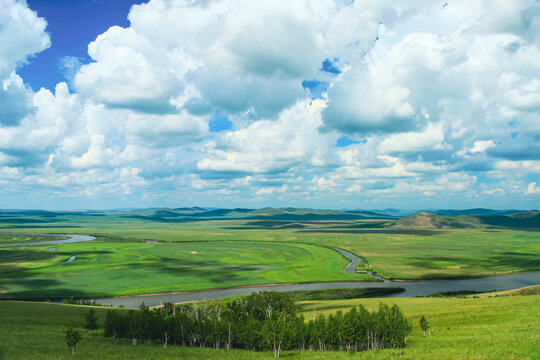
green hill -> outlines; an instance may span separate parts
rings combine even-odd
[[[471,215],[441,216],[433,213],[423,212],[391,222],[386,222],[385,227],[399,229],[447,229],[470,228],[501,228],[524,229],[540,229],[540,212],[536,211],[518,213],[503,215]]]
[[[412,229],[441,229],[460,228],[473,227],[473,226],[464,221],[460,221],[453,218],[438,215],[426,212],[422,212],[412,216],[406,217],[389,224],[387,227],[399,229],[403,228]]]

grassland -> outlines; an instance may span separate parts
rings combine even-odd
[[[0,245],[9,244],[29,243],[36,242],[54,240],[60,239],[67,238],[62,236],[41,234],[22,234],[15,233],[11,234],[0,234]]]
[[[251,243],[224,240],[217,243],[211,242],[147,243],[137,242],[114,242],[96,241],[81,243],[56,245],[57,252],[49,252],[46,247],[33,246],[31,250],[16,248],[0,251],[0,286],[7,298],[24,298],[113,296],[124,294],[184,291],[243,285],[296,282],[311,282],[323,280],[358,280],[359,277],[341,271],[347,262],[341,255],[327,248],[301,244],[289,244],[266,242]],[[66,259],[75,254],[78,258],[72,263],[59,266]]]
[[[511,272],[536,270],[540,268],[540,232],[501,229],[495,230],[475,229],[436,230],[430,235],[386,234],[382,232],[363,233],[354,235],[346,234],[327,234],[326,243],[334,244],[368,259],[375,272],[384,277],[394,279],[430,279],[487,276]]]
[[[453,219],[476,226],[456,229],[386,229],[381,226],[390,219],[370,214],[366,214],[297,210],[287,212],[274,209],[259,209],[249,218],[244,218],[247,210],[206,212],[185,210],[192,217],[183,217],[182,212],[161,209],[121,213],[82,213],[14,212],[0,216],[0,243],[33,242],[50,238],[21,234],[40,233],[68,233],[94,235],[98,240],[79,243],[0,248],[0,299],[86,297],[142,293],[181,291],[270,283],[351,280],[367,279],[364,275],[346,274],[342,268],[349,262],[330,247],[340,247],[364,257],[375,272],[386,277],[399,279],[462,278],[540,269],[540,232],[530,220],[518,230],[505,227],[519,220],[519,215],[507,219],[504,227],[495,227],[496,217]],[[535,359],[540,352],[540,297],[536,289],[467,298],[417,298],[382,300],[400,306],[414,326],[406,349],[363,352],[353,356],[362,359]],[[53,359],[72,358],[64,340],[64,328],[71,323],[82,327],[86,307],[41,303],[0,301],[0,359]],[[100,331],[86,332],[75,357],[87,359],[177,358],[188,359],[267,359],[272,357],[270,353],[200,349],[170,346],[166,350],[158,344],[131,346],[126,341],[114,346]],[[313,300],[322,296],[352,298],[359,294],[314,292],[297,297],[314,296],[302,304],[306,317],[347,309],[359,303],[373,310],[379,299]],[[306,359],[350,359],[350,353],[285,352],[282,357]],[[434,337],[424,339],[417,324],[420,315],[425,315],[434,329]],[[106,309],[95,308],[102,323]],[[78,258],[71,264],[59,265],[74,255]]]
[[[290,351],[282,354],[282,358],[307,359],[348,359],[352,357],[362,359],[535,359],[540,351],[540,324],[537,320],[540,316],[540,299],[538,295],[465,299],[417,298],[382,300],[391,304],[397,303],[414,326],[406,347],[403,351],[393,350],[367,351],[358,353],[324,352],[311,351],[301,352]],[[0,359],[73,359],[65,343],[64,332],[67,325],[83,326],[88,307],[56,304],[0,301],[2,324],[0,331]],[[166,350],[158,344],[132,346],[125,339],[115,346],[108,338],[103,338],[103,330],[85,331],[84,338],[77,347],[76,358],[93,359],[171,359],[175,358],[190,359],[272,359],[271,353],[256,353],[238,350],[230,351],[169,346]],[[311,301],[301,303],[306,317],[312,317],[314,312],[327,314],[361,304],[374,310],[380,299],[357,299],[355,300]],[[433,337],[423,337],[418,325],[420,315],[425,315],[434,331]],[[96,308],[99,323],[103,324],[106,308]]]
[[[142,293],[179,291],[271,283],[352,280],[366,280],[368,276],[347,274],[342,271],[348,261],[329,247],[340,247],[364,257],[377,274],[394,279],[464,278],[540,269],[540,232],[531,228],[517,230],[505,228],[423,229],[381,229],[378,224],[388,220],[352,214],[295,211],[290,219],[280,212],[268,216],[263,209],[256,211],[253,218],[239,218],[243,210],[230,213],[222,218],[203,218],[200,214],[192,218],[182,218],[175,211],[151,210],[123,213],[46,213],[34,212],[6,215],[0,218],[0,239],[13,237],[12,233],[78,233],[98,236],[99,240],[83,243],[54,245],[56,252],[49,251],[50,246],[0,247],[0,298],[84,297]],[[78,256],[73,263],[58,266],[73,255]]]
[[[485,298],[486,297],[495,297],[508,296],[531,295],[540,295],[540,285],[533,285],[535,286],[530,286],[522,288],[512,290],[483,293],[479,295],[471,295],[467,297],[472,297],[476,296]]]
[[[404,358],[415,359],[536,359],[540,353],[540,298],[537,294],[529,296],[515,296],[465,299],[457,298],[410,298],[394,299],[390,301],[400,306],[413,325],[413,331],[404,354]],[[360,304],[371,310],[375,309],[380,299],[357,299],[353,300],[319,301],[303,302],[306,316],[312,316],[313,312],[328,314],[340,310],[346,310],[355,305]],[[424,339],[418,325],[418,321],[421,315],[425,315],[434,331],[433,337]],[[377,353],[377,359],[395,358],[395,352],[386,350]]]

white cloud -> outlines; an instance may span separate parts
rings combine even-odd
[[[195,116],[184,111],[180,114],[160,115],[153,115],[132,113],[128,115],[125,132],[127,136],[133,136],[136,143],[152,147],[165,147],[178,146],[187,143],[199,141],[208,133],[208,118]]]
[[[503,189],[499,188],[494,188],[496,189],[492,189],[483,191],[484,194],[493,195],[504,195],[505,193],[505,191]]]
[[[533,194],[540,193],[540,186],[536,186],[536,182],[530,182],[527,187],[526,194]]]
[[[5,79],[20,64],[25,62],[28,57],[45,49],[50,46],[50,40],[48,34],[45,32],[46,22],[43,18],[39,18],[35,12],[31,11],[23,1],[4,0],[0,0],[0,79]]]
[[[363,198],[398,207],[443,199],[452,208],[451,195],[488,202],[506,199],[532,205],[530,194],[538,192],[533,176],[540,172],[538,153],[540,146],[540,8],[535,1],[454,0],[445,6],[433,1],[319,1],[254,0],[182,1],[154,0],[131,7],[129,28],[112,27],[89,44],[88,51],[94,62],[80,67],[75,59],[63,58],[74,77],[74,93],[62,82],[53,90],[31,91],[16,71],[30,56],[50,46],[45,24],[23,1],[0,0],[0,181],[3,193],[24,193],[31,189],[52,189],[57,198],[88,197],[150,202],[205,201],[212,207],[221,198],[225,205],[250,201],[270,201],[327,207],[360,204]],[[329,91],[313,102],[302,84],[305,79],[329,83]],[[214,113],[227,118],[234,124],[228,131],[212,133],[208,124]],[[319,71],[325,58],[334,63],[340,74]],[[356,141],[345,147],[336,147],[336,140],[344,136]]]
[[[310,105],[308,101],[302,101],[281,113],[277,121],[264,120],[253,123],[243,129],[223,134],[216,138],[216,142],[208,145],[207,154],[197,164],[198,169],[202,171],[262,173],[286,172],[292,167],[299,164],[310,164],[314,166],[325,165],[326,150],[333,145],[331,139],[319,134],[317,130],[321,123],[320,118],[320,108],[317,109],[317,105]]]
[[[488,149],[492,147],[495,147],[495,144],[493,140],[485,140],[483,141],[475,141],[470,151],[472,153],[482,153],[486,151]]]
[[[500,170],[506,170],[517,171],[525,173],[540,173],[540,161],[535,160],[533,161],[517,161],[503,160],[495,162],[495,169]]]
[[[271,195],[274,193],[284,193],[288,190],[288,186],[285,184],[280,187],[266,187],[258,189],[255,193],[257,195]]]
[[[23,117],[30,113],[32,92],[24,86],[22,79],[15,72],[18,66],[25,63],[30,56],[45,49],[50,46],[49,36],[45,32],[46,22],[27,7],[24,1],[0,0],[0,126],[5,125],[13,126],[18,124]]]
[[[77,91],[83,95],[113,107],[128,108],[148,112],[163,113],[172,111],[171,98],[180,95],[183,86],[182,81],[171,72],[171,62],[174,58],[174,54],[162,54],[163,50],[155,49],[145,37],[131,28],[126,29],[115,26],[103,34],[88,46],[88,53],[95,62],[82,66],[76,76],[74,81]]]
[[[329,0],[315,2],[301,1],[223,1],[200,4],[154,0],[146,4],[134,6],[129,14],[130,28],[112,27],[89,45],[89,54],[95,62],[82,67],[75,79],[76,87],[81,94],[114,107],[121,107],[156,113],[173,111],[175,100],[188,84],[195,84],[204,102],[232,113],[250,112],[257,117],[271,118],[306,95],[301,84],[302,80],[315,76],[325,56],[324,40],[322,26],[333,11],[333,2]]]
[[[426,150],[444,149],[444,134],[442,126],[429,124],[425,130],[420,132],[412,132],[390,135],[383,140],[378,147],[379,152],[386,153],[397,152],[412,151],[416,152]]]

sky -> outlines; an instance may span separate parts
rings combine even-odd
[[[334,209],[540,208],[540,3],[535,0],[362,1],[340,0],[69,0],[0,0],[0,208],[53,209],[92,209],[199,206],[214,207],[241,207],[286,206]]]

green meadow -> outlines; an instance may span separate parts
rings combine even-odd
[[[326,218],[296,218],[292,220],[266,220],[230,217],[202,219],[197,218],[155,217],[165,211],[146,210],[139,212],[90,214],[26,214],[0,218],[0,243],[10,243],[49,240],[48,236],[13,235],[33,233],[68,233],[94,235],[99,239],[80,243],[16,247],[0,247],[0,299],[94,297],[128,294],[185,291],[262,284],[299,282],[369,280],[367,275],[346,274],[342,269],[349,261],[330,247],[340,247],[363,257],[377,274],[394,279],[432,279],[476,277],[540,269],[540,232],[536,229],[489,228],[485,227],[456,229],[390,229],[377,227],[381,220],[375,219],[334,219],[337,215],[332,213]],[[77,256],[72,263],[59,265],[72,256]]]
[[[540,269],[540,232],[537,227],[498,227],[491,225],[445,229],[400,229],[384,226],[388,220],[350,214],[297,211],[291,219],[284,219],[281,213],[261,219],[260,211],[251,218],[241,218],[242,211],[216,218],[184,217],[173,211],[146,210],[124,213],[66,214],[48,213],[10,214],[0,217],[0,244],[8,244],[50,240],[50,234],[82,234],[96,236],[97,240],[75,243],[0,247],[0,299],[31,299],[105,296],[195,290],[259,284],[370,279],[367,275],[344,273],[343,268],[349,261],[331,247],[339,247],[363,257],[367,263],[360,265],[388,278],[403,279],[434,279],[475,277]],[[458,298],[426,298],[358,299],[362,296],[382,296],[388,289],[334,289],[293,293],[306,317],[346,310],[359,303],[373,310],[380,301],[399,305],[413,326],[406,348],[354,353],[308,351],[304,352],[286,351],[281,357],[299,359],[395,359],[535,359],[540,351],[540,322],[540,295],[529,289]],[[73,359],[65,343],[64,332],[67,325],[82,327],[88,307],[47,303],[0,301],[0,359]],[[159,344],[132,346],[125,339],[114,345],[101,330],[84,332],[84,338],[77,347],[76,359],[155,359],[168,358],[197,359],[272,359],[272,353],[235,350],[230,351],[170,346],[165,349]],[[423,337],[417,321],[424,314],[434,332],[433,337]],[[103,324],[106,308],[96,308],[98,317]],[[73,256],[77,257],[72,263],[60,265]]]
[[[57,252],[48,251],[48,246],[34,246],[30,249],[14,248],[0,250],[0,282],[4,298],[24,298],[108,296],[127,294],[184,291],[256,284],[350,280],[371,279],[367,276],[347,274],[342,270],[348,261],[338,253],[326,248],[301,244],[288,244],[273,242],[248,243],[243,241],[148,243],[140,242],[110,242],[97,240],[88,242],[55,245]],[[73,255],[78,256],[73,263],[58,265]]]
[[[306,359],[396,359],[536,359],[540,351],[540,300],[539,295],[481,298],[410,298],[386,299],[358,299],[300,302],[305,317],[310,319],[313,315],[334,313],[339,310],[346,310],[359,303],[372,310],[382,301],[400,306],[412,325],[412,330],[405,348],[351,353],[344,352],[288,351],[282,354],[282,358]],[[65,341],[64,332],[67,326],[72,325],[82,328],[84,324],[84,317],[89,307],[46,303],[0,301],[0,312],[3,321],[0,330],[0,359],[73,359]],[[77,347],[75,358],[86,359],[134,359],[268,359],[273,358],[271,352],[252,352],[240,350],[219,350],[169,346],[165,350],[161,344],[138,345],[134,346],[125,339],[113,345],[110,338],[103,337],[103,327],[95,331],[83,330],[83,339]],[[424,337],[417,322],[422,314],[426,316],[433,333],[432,337]],[[99,324],[103,325],[106,308],[96,309]]]

